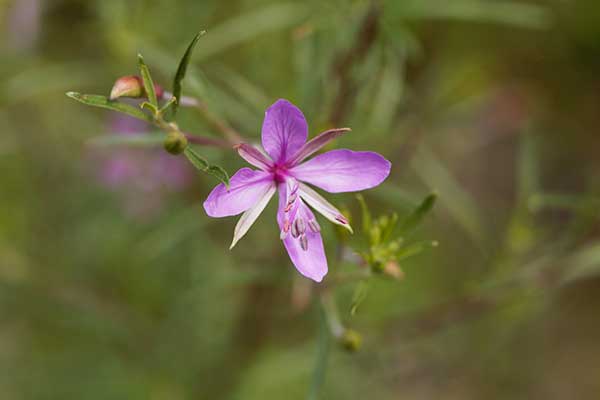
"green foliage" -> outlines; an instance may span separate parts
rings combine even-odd
[[[180,99],[182,94],[182,82],[186,74],[193,50],[201,36],[203,36],[206,32],[202,31],[196,35],[188,46],[183,56],[180,61],[174,78],[173,85],[173,97],[175,98],[174,102],[172,106],[172,118],[176,117],[177,110],[180,103]]]
[[[199,170],[207,173],[213,176],[222,182],[227,187],[229,187],[229,177],[227,173],[224,169],[219,166],[209,164],[207,160],[206,160],[195,152],[192,148],[188,146],[185,149],[184,153],[188,160]]]
[[[133,117],[144,120],[148,122],[152,122],[153,118],[139,109],[124,103],[109,100],[108,97],[100,95],[82,94],[75,92],[67,92],[66,95],[71,98],[84,104],[95,107],[103,108],[126,114]]]

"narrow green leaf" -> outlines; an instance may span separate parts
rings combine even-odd
[[[358,308],[366,298],[369,290],[369,280],[363,280],[358,283],[353,293],[352,301],[350,309],[350,315],[353,316],[356,314]]]
[[[154,83],[151,76],[149,69],[145,63],[143,58],[141,54],[138,54],[138,63],[146,94],[150,104],[154,105],[158,110],[158,102],[155,90]]]
[[[200,37],[204,35],[207,31],[201,31],[195,36],[189,45],[184,55],[180,61],[173,83],[173,95],[176,99],[172,107],[172,117],[174,118],[176,114],[179,104],[182,91],[182,82],[186,74],[188,65],[190,61],[192,52]]]
[[[149,115],[148,115],[138,108],[127,104],[109,100],[106,96],[98,95],[83,94],[76,92],[67,92],[66,95],[71,98],[84,104],[91,106],[103,108],[123,113],[142,120],[152,123],[154,119]]]
[[[229,188],[229,177],[227,173],[222,167],[215,165],[211,165],[206,172],[212,175],[218,179],[222,182]]]
[[[425,216],[433,207],[437,198],[437,194],[433,193],[425,198],[402,222],[400,226],[400,234],[402,234],[410,231],[417,227],[421,222]]]
[[[201,171],[206,172],[210,166],[207,160],[200,156],[189,147],[187,147],[184,152],[184,153],[188,159],[197,169]]]
[[[207,160],[206,160],[195,152],[192,148],[188,146],[185,150],[184,153],[188,159],[197,169],[201,171],[209,174],[215,177],[223,183],[229,188],[229,177],[227,173],[224,169],[219,166],[214,165],[210,165]]]

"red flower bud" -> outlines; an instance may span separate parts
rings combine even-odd
[[[133,98],[143,98],[147,97],[145,91],[142,80],[139,76],[129,75],[120,78],[116,80],[111,90],[110,97],[111,100],[115,100],[122,97]],[[155,84],[155,89],[156,95],[159,100],[162,99],[164,92],[161,86]]]

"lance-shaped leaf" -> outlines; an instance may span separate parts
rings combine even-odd
[[[425,198],[402,222],[400,226],[400,234],[408,232],[417,227],[421,222],[425,216],[433,207],[437,198],[437,194],[433,193]]]
[[[229,177],[227,173],[224,169],[219,166],[209,164],[208,161],[199,155],[189,146],[185,149],[184,153],[188,159],[197,169],[201,171],[209,174],[215,177],[223,183],[229,188]]]
[[[193,50],[200,37],[204,35],[207,31],[202,31],[196,35],[188,46],[184,55],[180,61],[173,83],[173,97],[175,97],[175,102],[172,106],[172,110],[171,115],[174,119],[179,105],[182,92],[182,82],[186,74],[188,65],[190,61]]]
[[[154,105],[158,110],[158,102],[154,84],[149,70],[141,54],[138,54],[138,63],[146,94],[150,104]]]
[[[84,104],[107,109],[123,113],[139,119],[152,123],[154,119],[138,108],[127,104],[109,100],[106,96],[98,95],[83,94],[76,92],[67,92],[66,95],[71,98]]]

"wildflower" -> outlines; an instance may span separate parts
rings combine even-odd
[[[277,191],[279,195],[279,207],[277,215],[281,238],[294,265],[301,274],[319,283],[327,273],[327,263],[319,225],[309,206],[323,215],[326,219],[351,231],[348,221],[338,210],[307,184],[311,184],[331,193],[358,191],[375,187],[385,180],[390,171],[391,163],[375,152],[357,152],[345,149],[333,150],[316,156],[308,161],[303,161],[324,146],[328,142],[349,130],[345,128],[328,130],[307,142],[308,130],[307,123],[301,111],[288,101],[280,99],[267,109],[262,128],[262,146],[267,154],[248,144],[240,144],[236,146],[240,156],[260,170],[242,168],[231,177],[229,191],[222,183],[214,188],[204,203],[205,212],[212,217],[225,217],[243,213],[235,228],[231,248],[244,236]]]

